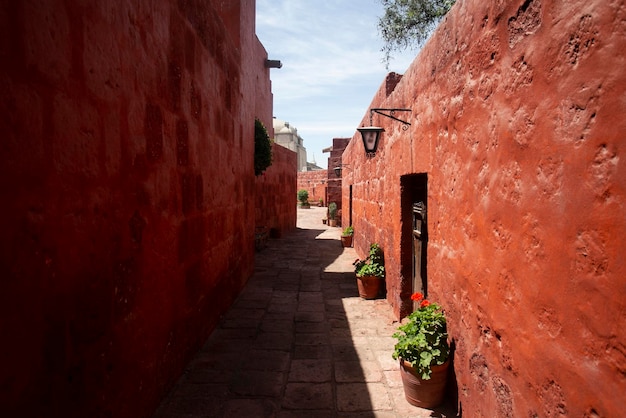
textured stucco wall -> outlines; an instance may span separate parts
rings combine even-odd
[[[463,416],[619,416],[623,413],[626,330],[626,266],[623,255],[626,249],[626,169],[623,155],[626,144],[625,91],[626,10],[622,1],[502,1],[462,0],[457,3],[392,92],[388,92],[386,80],[372,102],[371,107],[411,108],[409,131],[402,131],[402,124],[375,115],[373,122],[386,128],[378,155],[370,160],[365,157],[360,139],[355,136],[343,156],[355,169],[343,176],[343,199],[346,206],[348,189],[352,184],[355,245],[360,255],[364,255],[370,242],[379,241],[386,252],[388,298],[399,315],[412,290],[401,261],[403,234],[407,227],[402,208],[402,180],[417,172],[427,175],[428,231],[428,283],[430,297],[445,306],[454,347],[454,367]]]
[[[72,0],[3,2],[0,8],[0,129],[2,136],[0,175],[1,226],[0,253],[0,318],[2,341],[0,345],[0,416],[133,417],[149,416],[164,391],[180,373],[187,359],[201,344],[252,273],[254,256],[255,182],[253,164],[255,116],[271,125],[270,71],[262,66],[267,55],[254,34],[254,0],[235,1],[86,2]]]
[[[326,205],[326,191],[328,176],[328,170],[316,170],[318,171],[297,172],[297,190],[303,189],[309,191],[309,202],[313,205],[318,205],[320,197],[324,201],[324,205]]]
[[[274,143],[272,147],[272,165],[262,174],[256,178],[256,227],[263,228],[273,236],[279,236],[296,228],[296,194],[297,172],[297,154],[293,151]],[[262,254],[257,256],[262,258]]]
[[[349,169],[342,170],[342,175],[338,178],[333,169],[336,167],[342,166],[342,155],[348,143],[350,142],[351,138],[333,138],[333,146],[328,160],[327,196],[327,203],[336,202],[338,210],[342,210],[343,206],[342,193],[342,179],[345,172]]]

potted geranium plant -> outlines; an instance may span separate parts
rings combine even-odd
[[[442,309],[437,303],[431,303],[420,293],[414,293],[410,298],[420,306],[407,317],[407,321],[398,327],[398,331],[392,335],[399,341],[394,347],[393,358],[400,361],[400,370],[407,401],[413,405],[425,408],[434,407],[442,403],[443,399],[449,363],[449,348],[446,319]]]
[[[349,227],[344,228],[342,232],[341,240],[343,248],[344,247],[351,247],[353,238],[354,230],[352,226],[347,226]]]
[[[376,243],[371,243],[369,253],[366,259],[362,260],[357,259],[354,263],[358,289],[360,297],[367,299],[373,299],[377,297],[380,291],[383,279],[385,277],[384,256],[381,247]]]

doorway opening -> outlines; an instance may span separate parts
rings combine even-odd
[[[419,292],[428,298],[427,251],[428,234],[427,223],[427,212],[428,208],[427,195],[427,173],[404,175],[400,179],[401,185],[401,239],[400,243],[401,269],[401,288],[400,295],[402,302],[400,309],[400,316],[405,317],[415,309],[414,303],[410,298],[411,294]]]
[[[353,224],[353,187],[351,184],[349,187],[349,226],[352,226]]]

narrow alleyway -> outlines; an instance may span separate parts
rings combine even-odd
[[[308,210],[298,210],[298,230],[282,238],[270,240],[267,248],[258,253],[255,273],[234,305],[228,312],[159,409],[153,418],[212,417],[325,417],[451,417],[456,415],[452,409],[432,411],[413,407],[405,401],[397,363],[390,357],[395,340],[391,336],[396,328],[389,305],[384,299],[366,300],[359,298],[352,266],[356,254],[353,248],[342,249],[340,241],[341,228],[329,228],[321,222],[326,208],[312,208]]]

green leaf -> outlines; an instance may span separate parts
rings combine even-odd
[[[381,0],[385,13],[379,20],[378,25],[379,33],[384,43],[382,51],[385,55],[383,61],[388,65],[391,58],[391,52],[404,50],[408,48],[423,45],[442,18],[450,9],[456,0]]]
[[[255,144],[254,165],[255,175],[258,176],[264,172],[272,163],[272,147],[270,138],[265,127],[259,119],[255,119]]]

